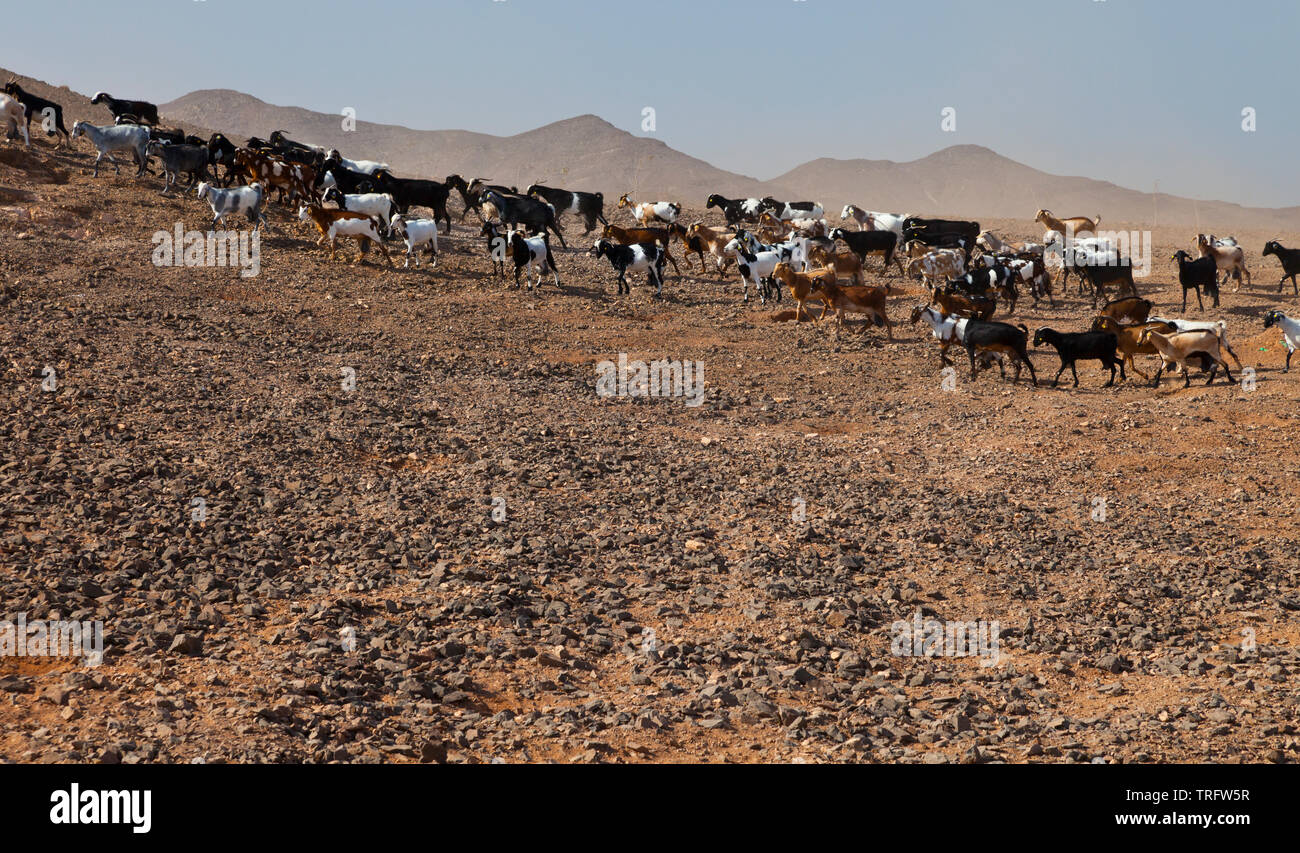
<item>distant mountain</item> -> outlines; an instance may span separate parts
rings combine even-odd
[[[468,178],[478,176],[522,187],[538,180],[573,189],[604,192],[610,205],[624,192],[635,190],[634,199],[667,198],[702,205],[710,191],[745,196],[763,191],[767,186],[752,178],[730,173],[677,151],[658,140],[634,136],[593,115],[578,116],[505,138],[462,130],[428,131],[357,121],[355,131],[343,131],[342,117],[267,104],[249,95],[229,90],[202,90],[159,107],[171,120],[214,123],[239,143],[249,136],[265,136],[278,128],[295,140],[338,149],[353,159],[372,159],[390,163],[398,173],[441,178],[453,172]]]
[[[452,172],[520,186],[542,179],[559,187],[604,192],[609,210],[619,194],[632,190],[636,199],[670,199],[700,207],[709,193],[819,200],[833,218],[848,201],[876,210],[950,216],[1028,219],[1042,206],[1064,216],[1102,214],[1102,224],[1149,226],[1156,214],[1160,225],[1184,224],[1224,233],[1234,227],[1277,229],[1279,233],[1300,230],[1300,207],[1266,209],[1147,193],[1088,178],[1053,175],[1016,162],[978,145],[955,145],[914,161],[816,159],[767,182],[724,170],[671,148],[659,140],[634,136],[593,115],[578,116],[508,137],[459,130],[427,131],[358,121],[354,131],[344,131],[341,116],[270,104],[234,90],[200,90],[159,106],[164,122],[204,136],[218,128],[238,142],[279,129],[297,140],[339,149],[351,158],[385,160],[400,174],[441,178]],[[90,106],[88,96],[18,76],[25,88],[66,105],[68,126],[81,118],[104,124],[112,118],[103,106]],[[4,80],[19,75],[0,69]]]
[[[1031,218],[1039,208],[1048,208],[1060,216],[1101,214],[1103,229],[1107,223],[1134,223],[1148,225],[1156,215],[1160,224],[1194,224],[1199,220],[1205,229],[1222,231],[1226,227],[1273,227],[1300,228],[1300,208],[1260,209],[1217,201],[1198,201],[1162,194],[1156,196],[1093,179],[1048,174],[1002,156],[989,149],[974,145],[957,145],[911,162],[857,159],[853,160],[815,159],[774,179],[774,183],[798,188],[804,197],[817,199],[837,212],[848,201],[881,211],[997,218]]]

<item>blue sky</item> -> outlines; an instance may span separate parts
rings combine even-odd
[[[46,0],[37,4],[0,0],[9,38],[1,64],[23,74],[75,89],[164,102],[199,88],[232,88],[275,103],[335,113],[352,105],[359,119],[430,129],[460,128],[507,135],[590,112],[640,136],[643,107],[656,109],[656,138],[720,167],[767,179],[816,157],[911,160],[952,144],[980,144],[1045,171],[1092,177],[1147,191],[1158,180],[1161,192],[1264,206],[1300,205],[1300,172],[1295,163],[1300,117],[1294,103],[1300,4],[1291,0],[1215,3],[1196,0],[988,0],[984,2],[839,0],[651,0],[442,0],[375,2],[272,0],[129,0],[116,4]],[[941,131],[942,108],[956,109],[956,132]],[[1257,131],[1242,131],[1242,109],[1256,109]]]

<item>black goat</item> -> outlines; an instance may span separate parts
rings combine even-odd
[[[34,114],[39,114],[47,136],[59,135],[58,147],[60,147],[66,142],[70,144],[70,135],[64,124],[62,106],[57,103],[26,92],[16,81],[12,80],[5,84],[3,91],[18,100],[24,107],[27,129],[30,137],[30,124]]]
[[[1079,385],[1076,367],[1077,360],[1098,360],[1110,370],[1110,377],[1103,387],[1111,387],[1114,383],[1116,367],[1118,365],[1121,380],[1126,380],[1123,361],[1117,356],[1117,338],[1115,334],[1106,332],[1063,333],[1050,328],[1045,327],[1037,330],[1034,337],[1034,347],[1049,344],[1057,350],[1061,363],[1052,385],[1057,386],[1061,374],[1067,366],[1071,369],[1074,379],[1074,388]]]
[[[431,180],[396,178],[388,170],[380,169],[372,177],[375,192],[392,194],[399,213],[405,214],[413,204],[430,208],[434,213],[434,221],[443,220],[447,224],[445,233],[449,234],[451,229],[450,217],[447,210],[447,204],[450,188],[447,184]]]
[[[1271,254],[1277,257],[1283,268],[1284,274],[1279,281],[1278,292],[1280,293],[1287,278],[1292,280],[1294,293],[1300,296],[1300,289],[1297,289],[1296,278],[1300,273],[1300,249],[1289,249],[1282,246],[1277,240],[1267,242],[1263,251],[1262,255],[1267,256]]]
[[[496,190],[485,190],[480,197],[481,202],[490,202],[497,210],[502,223],[516,230],[521,223],[534,234],[541,234],[548,230],[555,234],[563,247],[568,248],[556,221],[556,210],[549,203],[525,196],[504,194]]]
[[[157,106],[149,102],[134,100],[117,99],[104,92],[98,92],[91,101],[92,105],[103,103],[115,118],[126,116],[134,117],[138,123],[157,125],[159,121]]]
[[[958,220],[931,219],[916,217],[910,217],[904,220],[902,239],[903,246],[914,240],[935,248],[962,248],[969,265],[970,253],[981,231],[979,222]]]
[[[539,197],[551,205],[555,210],[557,219],[565,213],[571,213],[582,217],[586,227],[585,236],[595,229],[597,223],[609,224],[603,213],[603,194],[572,191],[548,187],[538,183],[528,187],[525,196]]]
[[[757,199],[731,199],[715,193],[710,195],[706,202],[706,209],[719,208],[723,214],[728,225],[734,225],[744,222],[756,223],[760,212],[762,212],[762,202]]]
[[[1197,292],[1199,310],[1204,310],[1201,294],[1202,290],[1213,296],[1213,307],[1219,307],[1218,273],[1216,260],[1211,256],[1190,260],[1190,254],[1183,250],[1179,250],[1170,259],[1177,261],[1179,268],[1179,281],[1182,288],[1182,310],[1186,311],[1186,293],[1190,288]]]
[[[234,161],[236,146],[220,132],[212,134],[207,143],[209,154],[209,164],[213,166],[214,179],[222,186],[229,186],[235,176]],[[225,166],[225,178],[218,177],[217,165]]]
[[[963,343],[969,353],[971,368],[971,381],[975,380],[977,374],[976,361],[976,351],[986,351],[1003,354],[1014,359],[1015,371],[1013,382],[1018,381],[1021,371],[1021,363],[1028,367],[1034,385],[1037,385],[1036,375],[1026,349],[1028,338],[1028,330],[1022,323],[1015,326],[1000,322],[969,319],[963,338]]]
[[[1074,267],[1077,276],[1081,273],[1093,291],[1093,308],[1097,306],[1098,301],[1106,298],[1106,287],[1114,285],[1118,296],[1130,295],[1135,297],[1139,295],[1132,274],[1132,266],[1128,259],[1122,259],[1116,264],[1107,263],[1100,259],[1094,263],[1084,263],[1076,256]]]
[[[172,128],[148,127],[150,142],[156,141],[160,141],[171,144],[184,144],[186,136],[182,130],[178,128]]]
[[[506,239],[499,232],[499,224],[493,220],[488,220],[483,223],[479,234],[486,238],[488,254],[493,264],[493,275],[504,278],[504,263],[507,247]]]
[[[832,240],[842,240],[849,248],[865,264],[867,255],[873,253],[884,253],[884,267],[888,268],[891,262],[896,262],[902,275],[903,271],[901,260],[895,254],[898,247],[897,236],[894,232],[881,230],[863,231],[849,231],[842,228],[836,228],[829,235]]]

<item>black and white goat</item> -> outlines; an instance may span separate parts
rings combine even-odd
[[[392,218],[389,227],[389,236],[395,235],[403,239],[406,245],[406,261],[403,268],[409,267],[411,259],[414,256],[416,268],[420,267],[421,251],[428,249],[432,259],[430,269],[436,267],[438,248],[438,223],[435,219],[409,217],[396,213]]]
[[[772,197],[766,197],[760,200],[762,210],[770,212],[778,219],[785,221],[796,219],[821,219],[824,215],[824,208],[820,203],[808,201],[788,202],[779,201]]]
[[[113,97],[105,92],[99,92],[91,99],[91,104],[104,104],[115,118],[126,116],[134,117],[140,123],[154,125],[159,124],[157,105],[146,101],[119,99]]]
[[[626,273],[646,271],[649,284],[656,287],[656,296],[662,296],[663,273],[666,251],[659,243],[639,243],[623,246],[601,238],[595,242],[589,254],[596,257],[606,257],[618,274],[618,294],[630,294],[630,287],[626,279]]]
[[[716,208],[720,209],[728,225],[736,225],[743,222],[756,223],[762,210],[762,200],[757,198],[731,199],[716,193],[710,195],[706,202],[706,209]]]
[[[44,129],[47,136],[59,135],[57,147],[66,142],[70,145],[70,135],[64,124],[62,105],[27,92],[14,80],[10,80],[3,88],[4,93],[11,96],[21,103],[25,111],[25,124],[30,138],[30,123],[34,115],[39,115]]]
[[[566,212],[582,217],[586,226],[585,236],[595,229],[597,223],[608,224],[603,212],[603,194],[574,191],[548,187],[539,182],[528,187],[525,195],[541,199],[550,204],[555,211],[557,219]]]

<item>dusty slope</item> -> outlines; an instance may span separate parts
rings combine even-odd
[[[26,761],[1296,761],[1299,582],[1294,451],[1296,375],[1280,375],[1281,349],[1259,318],[1277,299],[1262,288],[1223,298],[1238,354],[1259,370],[1257,387],[1103,387],[1093,365],[1077,390],[1011,386],[988,374],[944,392],[933,343],[902,322],[895,341],[782,321],[710,279],[672,277],[660,303],[643,288],[616,299],[609,269],[574,252],[560,255],[566,290],[514,291],[493,280],[477,239],[457,228],[433,274],[327,262],[304,228],[276,210],[256,280],[223,269],[153,267],[151,233],[207,220],[194,198],[161,199],[157,180],[86,176],[87,155],[53,155],[43,143],[34,156],[3,148],[0,183],[35,195],[0,208],[0,396],[0,599],[6,612],[105,620],[108,661],[90,674],[69,660],[0,658],[0,757]],[[708,397],[698,409],[673,400],[598,399],[593,364],[619,354],[704,360]],[[891,623],[920,611],[940,619],[1000,621],[1002,665],[891,655]],[[1022,305],[1017,322],[1079,327],[1090,311],[1073,295],[1052,310]],[[1169,308],[1168,268],[1142,286]],[[1183,230],[1157,233],[1161,255],[1186,239]],[[41,391],[43,367],[57,370],[57,390]],[[340,388],[341,367],[356,370],[356,390]],[[1263,285],[1277,277],[1272,262],[1254,265]],[[917,296],[890,300],[896,322]],[[206,499],[207,519],[192,521],[193,498]],[[1028,222],[1002,222],[1011,235],[1028,236]],[[1241,234],[1255,258],[1264,233]],[[1035,351],[1041,377],[1055,359]]]

